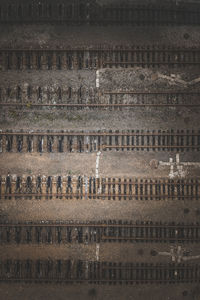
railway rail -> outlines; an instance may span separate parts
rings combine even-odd
[[[0,106],[11,107],[13,110],[13,107],[20,109],[24,107],[29,109],[45,107],[50,108],[64,108],[69,110],[74,109],[80,110],[85,108],[90,109],[118,109],[136,107],[200,107],[200,91],[186,92],[188,91],[165,91],[159,92],[123,91],[110,91],[100,92],[93,88],[89,89],[85,87],[73,88],[71,86],[67,87],[58,87],[52,91],[52,87],[38,87],[29,85],[28,87],[17,86],[5,88],[0,88]]]
[[[103,262],[93,261],[51,260],[28,260],[0,260],[0,282],[33,282],[40,283],[62,283],[75,284],[75,283],[96,284],[164,284],[199,283],[200,279],[200,264],[160,264],[138,263]]]
[[[0,70],[56,70],[70,70],[93,69],[95,70],[101,68],[132,68],[136,66],[145,67],[158,67],[163,65],[171,67],[192,66],[200,66],[200,53],[199,48],[176,48],[164,46],[137,46],[127,47],[117,46],[109,48],[101,47],[96,48],[52,49],[0,49]]]
[[[186,3],[177,5],[172,3],[164,3],[164,5],[155,4],[153,5],[141,5],[128,2],[130,3],[110,4],[99,5],[97,2],[89,1],[72,1],[68,2],[62,1],[35,1],[36,2],[28,1],[25,3],[21,1],[14,2],[1,1],[0,12],[0,22],[3,23],[33,23],[31,22],[65,23],[69,25],[81,25],[85,24],[94,25],[134,25],[138,26],[149,25],[168,25],[172,26],[181,25],[200,25],[200,9],[199,5],[192,3]]]
[[[48,222],[44,222],[36,223],[32,222],[20,223],[0,223],[0,244],[58,244],[81,243],[87,244],[92,243],[119,242],[142,243],[142,242],[149,243],[200,243],[200,223],[185,224],[181,223],[144,222],[118,221],[108,220],[110,221],[88,222]]]
[[[11,175],[5,176],[1,175],[0,178],[0,199],[5,200],[13,199],[17,200],[24,199],[39,199],[43,200],[48,199],[61,199],[65,200],[69,199],[86,200],[128,200],[166,200],[164,201],[183,200],[188,201],[195,200],[199,200],[200,196],[200,180],[196,178],[190,178],[178,180],[164,179],[111,178],[100,178],[81,176],[76,177],[68,176],[24,176]]]
[[[72,131],[66,131],[64,130],[59,132],[51,131],[42,132],[42,131],[33,132],[17,131],[8,130],[4,132],[0,131],[0,152],[38,152],[42,153],[61,152],[59,153],[66,152],[71,153],[76,152],[80,153],[84,152],[109,151],[113,150],[118,151],[167,151],[174,151],[178,152],[189,151],[200,151],[200,130],[165,130],[167,131],[155,130],[151,131],[137,130],[111,131],[113,130],[105,131],[82,131],[78,132]]]

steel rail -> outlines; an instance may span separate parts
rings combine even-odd
[[[163,185],[172,187],[177,185],[180,186],[182,185],[187,186],[192,186],[199,185],[200,183],[200,181],[198,181],[198,178],[186,178],[190,180],[191,181],[186,181],[183,179],[171,179],[160,177],[151,179],[147,177],[147,178],[141,177],[143,178],[134,178],[136,177],[131,178],[127,178],[115,177],[116,181],[104,181],[101,179],[107,179],[107,177],[105,178],[94,178],[98,181],[102,180],[101,183],[102,186],[112,185],[116,185],[120,186],[125,185],[136,185],[146,187],[150,185],[153,186],[161,186]],[[49,175],[44,175],[47,176]],[[151,181],[154,180],[156,181]],[[0,176],[1,178],[1,174]]]
[[[199,148],[200,150],[200,145],[193,146],[191,145],[192,146],[176,145],[140,145],[142,146],[136,145],[124,145],[126,146],[120,145],[101,145],[102,150],[103,149],[112,148],[134,148],[139,149],[143,148],[141,149],[151,148],[155,149],[160,148],[170,148],[177,149],[175,148],[188,149],[194,149]]]
[[[197,282],[198,279],[200,282],[200,278],[195,279],[193,278],[190,279],[186,278],[185,279],[181,278],[182,279],[177,278],[163,279],[159,278],[153,279],[155,278],[141,279],[142,278],[134,279],[102,279],[98,278],[90,279],[68,279],[62,278],[64,279],[56,278],[48,278],[50,277],[42,278],[33,278],[35,277],[30,278],[26,277],[25,279],[17,278],[1,278],[0,276],[0,282],[32,282],[30,283],[36,282],[40,283],[41,282],[46,282],[44,283],[52,282],[56,283],[57,282],[62,282],[79,283],[83,282],[88,283],[99,283],[103,284],[108,283],[118,283],[122,282],[131,283],[141,283],[139,282],[146,283],[150,282],[152,283],[156,282],[163,283],[161,282],[170,283],[172,282],[177,283],[181,282],[182,283]],[[112,270],[112,267],[109,269]],[[117,269],[120,270],[120,267]],[[187,269],[182,269],[185,270],[189,270]],[[132,269],[135,270],[137,269]]]
[[[57,282],[82,283],[82,282],[90,284],[92,283],[101,284],[110,283],[108,284],[123,283],[128,284],[137,283],[135,284],[144,283],[183,283],[200,282],[200,268],[199,264],[164,264],[132,263],[85,261],[75,261],[72,266],[70,260],[66,261],[56,260],[5,260],[1,261],[2,271],[0,277],[0,282],[43,282],[47,283]],[[58,261],[59,263],[59,270],[58,267]]]
[[[146,237],[129,237],[123,236],[125,237],[106,236],[102,236],[101,239],[102,241],[107,240],[112,240],[121,241],[125,240],[134,241],[163,241],[185,241],[200,242],[200,238],[191,237],[187,238],[175,236],[173,237],[156,237],[152,236]]]
[[[161,65],[177,64],[196,65],[200,65],[200,62],[196,62],[192,61],[191,62],[181,61],[167,61],[169,62],[163,61],[157,61],[150,60],[146,61],[143,62],[141,61],[135,62],[137,61],[132,61],[126,62],[128,61],[123,62],[119,61],[120,62],[112,61],[104,61],[101,63],[105,66],[106,65],[149,65],[156,64],[158,65],[163,64]]]
[[[133,133],[131,129],[129,132],[100,132],[97,131],[93,132],[76,132],[78,131],[72,132],[43,132],[25,132],[23,131],[19,132],[11,131],[13,132],[7,131],[0,131],[0,136],[5,135],[30,136],[80,136],[136,136],[140,137],[144,136],[162,136],[160,137],[167,136],[188,136],[188,137],[200,135],[200,132],[195,133],[191,131],[192,132],[175,132],[177,131],[171,132],[144,132],[146,133],[139,132],[135,132],[137,131],[136,129]],[[116,145],[115,147],[120,147],[120,145]],[[134,145],[130,145],[130,147],[135,147]],[[106,145],[100,145],[103,146],[108,146]],[[107,147],[113,147],[111,146],[113,145],[109,146]],[[127,146],[123,146],[121,147],[125,147]]]
[[[198,48],[167,48],[167,46],[162,49],[158,48],[142,48],[140,49],[136,48],[141,46],[131,47],[124,47],[120,48],[120,46],[115,46],[117,47],[112,47],[108,48],[98,47],[91,48],[87,47],[82,47],[64,48],[66,49],[60,48],[61,49],[55,48],[50,48],[52,49],[44,48],[36,48],[32,49],[28,48],[0,48],[0,53],[3,52],[59,52],[68,52],[70,53],[76,51],[82,52],[80,51],[99,52],[111,52],[109,53],[116,52],[144,52],[142,53],[149,52],[157,52],[161,53],[166,52],[168,53],[173,52],[198,52],[200,49]]]
[[[132,91],[127,91],[123,90],[121,91],[104,91],[103,94],[115,95],[116,94],[128,94],[141,95],[139,94],[144,95],[200,95],[200,92],[189,92],[179,91],[181,92],[177,91],[166,91],[158,92],[160,91],[148,92]]]
[[[112,104],[64,104],[66,103],[60,104],[44,104],[16,103],[0,103],[0,106],[16,106],[29,108],[34,107],[81,107],[79,108],[85,107],[89,107],[93,108],[98,107],[147,107],[145,106],[152,107],[200,107],[200,103],[198,104],[189,104],[191,103],[185,104],[178,104],[174,103],[170,104],[154,104],[150,103],[136,104]]]
[[[0,223],[0,227],[6,227],[4,228],[11,227],[55,227],[53,228],[60,227],[84,227],[115,228],[141,228],[146,229],[144,228],[161,229],[193,229],[200,229],[200,223],[192,224],[194,223],[188,224],[180,223],[174,224],[158,222],[153,223],[152,221],[148,222],[148,220],[144,225],[145,221],[142,222],[137,224],[138,223],[131,223],[127,224],[126,222],[131,222],[129,221],[124,220],[122,224],[118,221],[115,221],[119,223],[101,223],[97,222],[97,223],[89,221],[84,223],[85,222],[78,222],[70,221],[66,223],[61,221],[59,222],[51,223],[47,221],[43,221],[40,223],[29,222],[29,221],[25,223]],[[112,222],[114,222],[113,219]]]
[[[86,198],[93,197],[101,198],[106,197],[106,198],[113,197],[119,197],[138,198],[168,198],[166,199],[175,198],[183,198],[187,199],[198,198],[200,197],[200,195],[177,195],[179,194],[174,195],[156,194],[158,195],[150,194],[117,194],[119,193],[111,194],[92,194],[88,193],[78,194],[71,193],[73,194],[61,193],[48,193],[44,194],[28,193],[13,193],[9,194],[4,193],[6,194],[0,194],[0,199],[3,199],[7,197],[42,197],[40,198],[49,197],[80,197],[78,198],[84,197],[88,197]]]
[[[99,47],[99,50],[85,48],[81,49],[15,49],[0,49],[0,54],[4,56],[8,55],[6,60],[2,67],[6,70],[12,69],[16,67],[16,69],[20,70],[24,67],[28,69],[36,69],[40,70],[46,66],[49,71],[52,67],[59,70],[84,69],[96,69],[101,67],[122,66],[134,67],[136,65],[148,65],[146,66],[155,65],[200,65],[199,56],[199,48],[183,48],[171,49],[167,48],[159,49],[154,48],[138,49],[128,48],[124,49],[116,48],[112,49],[108,48],[103,49]],[[119,58],[112,58],[110,56],[116,54],[134,54],[136,58]],[[59,64],[56,60],[56,54],[67,56],[64,63],[59,55]],[[51,61],[43,61],[42,55],[46,56],[49,52],[51,56]],[[16,56],[20,54],[14,62],[10,61],[10,54],[14,53]],[[28,57],[31,62],[27,61],[26,54],[33,54],[34,62],[32,61],[32,57]],[[162,57],[156,58],[152,54],[158,55],[162,54]],[[90,57],[85,57],[87,52],[89,52]],[[105,58],[105,54],[109,56],[109,58]],[[171,54],[172,57],[167,57]],[[39,60],[37,59],[39,54]],[[144,58],[144,54],[146,54]]]

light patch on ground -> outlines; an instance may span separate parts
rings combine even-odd
[[[200,163],[198,162],[181,162],[180,159],[180,155],[178,154],[176,154],[176,158],[174,162],[173,159],[174,158],[169,158],[169,162],[159,161],[159,165],[162,166],[168,166],[170,167],[169,178],[172,179],[176,177],[180,178],[184,178],[188,175],[188,171],[187,167],[190,166],[192,166],[198,168],[200,167]]]
[[[96,178],[99,178],[99,163],[101,152],[99,151],[97,152],[96,161]]]

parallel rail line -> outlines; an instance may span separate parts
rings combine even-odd
[[[25,90],[22,86],[17,86],[10,88],[0,88],[0,106],[22,108],[24,107],[28,109],[45,107],[73,109],[82,109],[86,108],[93,109],[98,108],[107,109],[120,109],[128,107],[200,107],[200,92],[198,91],[191,92],[183,91],[142,92],[136,91],[107,91],[99,93],[95,88],[88,90],[88,88],[81,87],[76,89],[70,87],[66,88],[60,86],[53,91],[49,88],[28,86]],[[90,98],[88,99],[88,94]]]
[[[37,1],[33,3],[32,1],[26,1],[26,3],[20,1],[8,4],[5,0],[0,7],[0,23],[65,23],[69,25],[105,25],[123,25],[142,26],[146,25],[150,26],[161,26],[165,25],[169,26],[184,25],[200,25],[200,9],[199,5],[192,3],[179,3],[178,6],[172,3],[165,3],[162,5],[155,4],[151,5],[144,5],[132,3],[109,4],[99,5],[98,3],[91,1],[70,1],[72,2],[59,1],[55,3],[55,1]]]
[[[200,243],[200,224],[198,223],[187,224],[181,223],[144,222],[138,222],[134,223],[129,221],[101,221],[99,222],[50,222],[44,222],[36,223],[32,222],[20,223],[0,223],[0,244],[14,244],[12,243],[21,244],[57,244],[80,243],[94,243],[117,242],[126,242],[137,243],[141,242],[154,243]]]
[[[200,199],[200,180],[196,178],[190,178],[178,180],[164,179],[119,178],[100,178],[80,176],[34,176],[36,175],[29,176],[7,175],[9,176],[2,175],[0,178],[0,199],[5,200],[16,199],[14,200],[27,199],[39,199],[43,200],[48,199],[60,199],[67,200],[71,199],[78,200],[126,200],[130,201],[141,200],[145,201],[150,200],[162,200],[166,201],[183,200],[188,201]]]
[[[164,284],[199,283],[200,279],[200,264],[166,264],[130,263],[86,261],[56,260],[0,260],[0,282],[18,282],[57,283],[62,283],[60,282],[71,284],[79,283],[92,284],[135,284]]]
[[[200,62],[200,52],[198,48],[176,48],[152,46],[141,46],[125,48],[118,46],[120,47],[108,48],[98,48],[88,49],[84,48],[68,49],[0,49],[0,70],[57,70],[88,69],[109,68],[113,67],[132,68],[136,66],[149,67],[154,67],[163,65],[172,67],[177,66],[199,66]]]
[[[76,152],[94,152],[102,150],[105,151],[110,151],[113,149],[117,151],[121,150],[134,151],[183,151],[200,151],[200,130],[180,130],[174,131],[175,130],[160,131],[162,130],[154,131],[135,130],[113,131],[84,131],[77,132],[69,131],[64,131],[57,132],[53,131],[41,132],[43,131],[33,132],[29,132],[21,131],[17,132],[8,130],[5,132],[0,132],[0,152],[67,152],[71,153]]]
[[[36,104],[31,102],[23,103],[15,103],[17,102],[10,103],[2,102],[1,104],[0,102],[0,106],[12,107],[24,107],[30,109],[30,108],[47,107],[60,108],[64,107],[70,109],[75,109],[73,108],[82,109],[87,108],[91,109],[100,108],[116,108],[137,107],[199,107],[200,103],[193,104],[189,103],[185,104],[173,103],[167,103],[169,104],[163,103],[133,103],[127,104],[129,103],[119,104],[100,104],[102,103],[96,104],[81,104],[77,103],[73,104],[60,103],[52,104]]]

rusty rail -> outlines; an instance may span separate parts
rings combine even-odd
[[[200,180],[196,178],[190,178],[178,180],[163,179],[119,178],[99,178],[79,176],[42,176],[38,175],[26,176],[11,175],[7,176],[3,175],[0,178],[0,199],[13,199],[17,200],[24,199],[57,199],[57,198],[65,200],[70,199],[77,199],[118,200],[158,200],[173,201],[177,199],[188,200],[199,200],[200,196]]]

